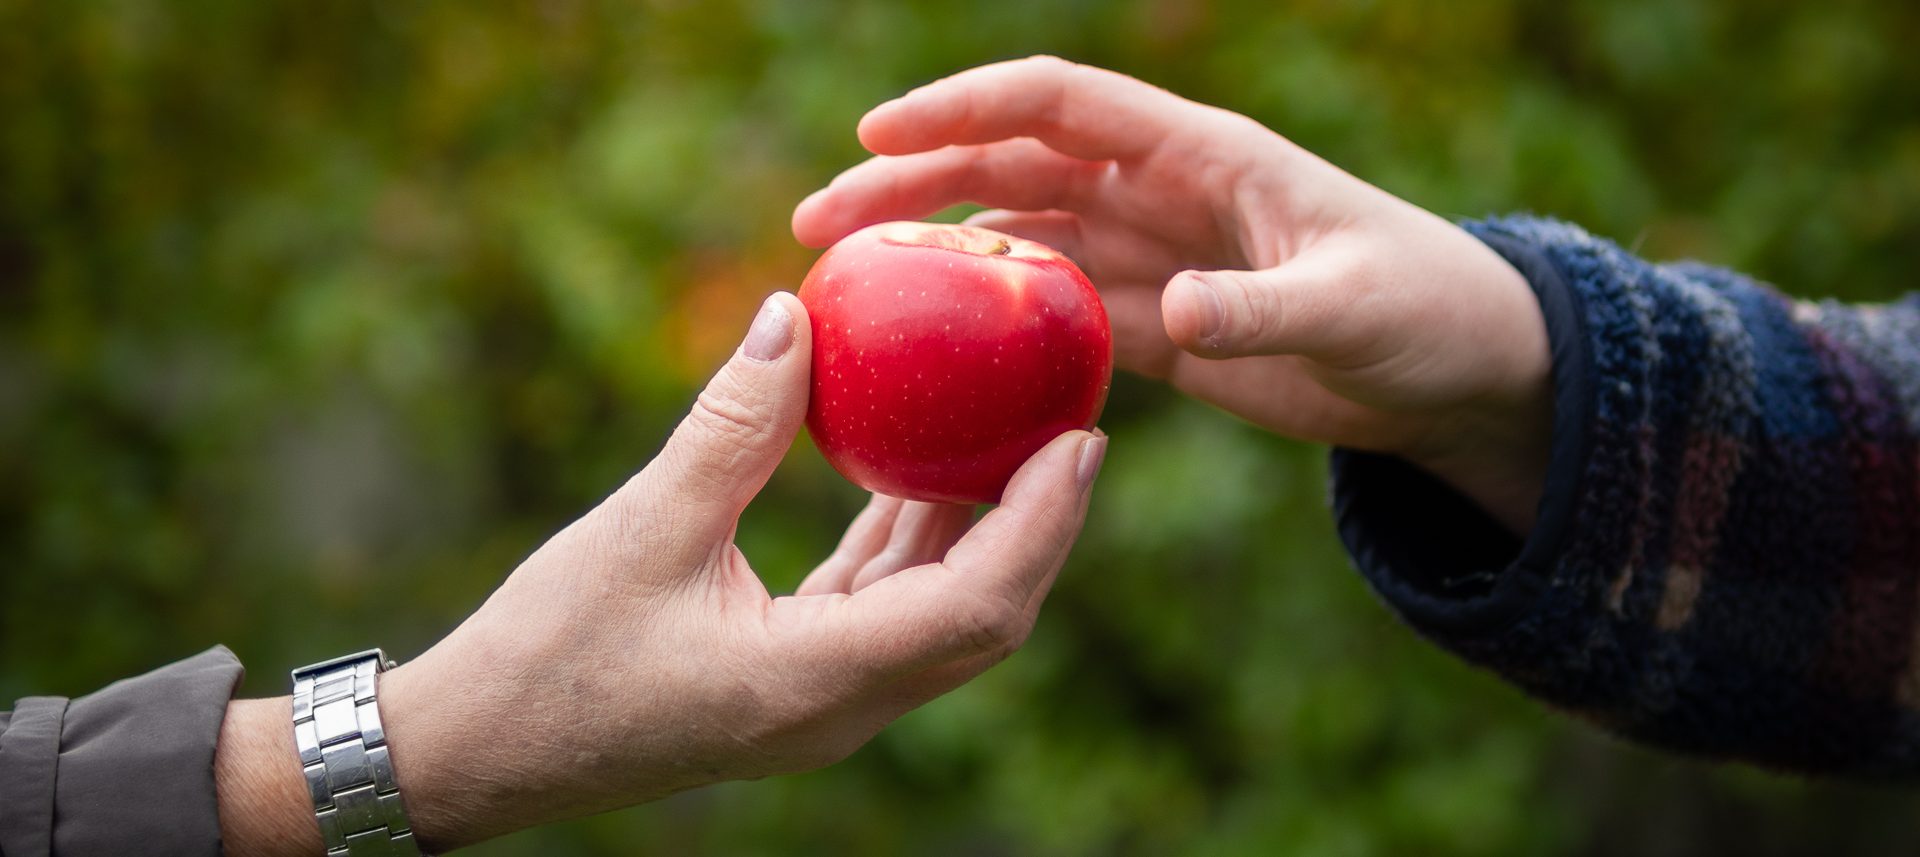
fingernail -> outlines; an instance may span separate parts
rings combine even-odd
[[[1107,437],[1101,434],[1089,438],[1081,443],[1076,472],[1076,477],[1079,488],[1084,492],[1090,487],[1102,464],[1108,443]]]
[[[1215,287],[1197,275],[1190,274],[1187,279],[1194,294],[1193,304],[1197,312],[1198,328],[1197,332],[1201,342],[1210,343],[1216,340],[1224,324],[1224,305]]]
[[[776,296],[770,296],[764,303],[756,316],[742,345],[742,350],[746,357],[757,362],[771,362],[781,356],[789,347],[793,338],[793,318]]]

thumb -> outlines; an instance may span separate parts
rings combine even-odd
[[[1334,358],[1365,341],[1368,318],[1351,311],[1368,290],[1364,283],[1334,257],[1301,255],[1277,267],[1256,271],[1184,271],[1172,278],[1161,295],[1161,314],[1168,337],[1179,347],[1203,358],[1220,359],[1244,356],[1297,354],[1316,359]]]
[[[711,380],[658,456],[595,512],[616,517],[620,531],[634,536],[620,541],[657,546],[664,542],[703,550],[728,537],[740,513],[763,486],[795,437],[807,409],[811,340],[805,308],[793,294],[778,291],[763,303],[742,344]]]

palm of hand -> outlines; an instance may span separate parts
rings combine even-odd
[[[1379,342],[1333,354],[1239,354],[1227,360],[1194,352],[1175,340],[1169,332],[1197,323],[1164,299],[1170,283],[1186,271],[1265,269],[1314,252],[1326,257],[1359,255],[1353,235],[1331,226],[1321,210],[1288,196],[1259,154],[1311,158],[1259,126],[1219,113],[1214,122],[1167,139],[1137,162],[1089,164],[1086,184],[1053,201],[1073,206],[1036,211],[995,208],[974,215],[966,222],[1035,239],[1061,249],[1078,263],[1100,290],[1113,326],[1117,365],[1125,370],[1160,380],[1277,433],[1298,438],[1380,449],[1400,448],[1410,444],[1404,410],[1432,404],[1416,379],[1392,366],[1393,343]],[[1196,152],[1204,159],[1210,150],[1185,136],[1210,139],[1211,149],[1247,154],[1194,167]],[[1317,160],[1304,166],[1337,172]]]

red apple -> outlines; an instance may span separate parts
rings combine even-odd
[[[829,462],[849,480],[871,491],[907,499],[954,503],[997,502],[1012,475],[1028,458],[1064,431],[1093,428],[1107,397],[1112,372],[1111,333],[1101,300],[1088,279],[1067,257],[1046,245],[977,227],[893,221],[867,227],[837,242],[813,265],[798,294],[810,313],[813,333],[812,394],[806,422],[812,437]]]

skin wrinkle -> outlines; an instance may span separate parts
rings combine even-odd
[[[1068,76],[1078,74],[1081,70],[1077,65],[1053,56],[1037,57],[1036,66],[1055,66],[1052,70],[1037,69],[1043,76],[1045,89],[1044,107],[1038,117],[1039,137],[1046,139],[1058,137],[1067,126],[1062,120],[1070,106],[1068,92]],[[976,90],[964,90],[970,105]]]
[[[962,90],[957,99],[948,101],[952,115],[944,124],[945,129],[952,131],[955,138],[966,138],[964,130],[972,127],[976,113],[975,99],[979,96],[972,90]]]
[[[873,192],[877,197],[895,199],[904,199],[905,195],[901,187],[901,179],[898,173],[892,172],[886,172],[879,176],[881,188]],[[861,180],[869,180],[863,176],[852,180],[848,183],[855,184]]]
[[[1284,211],[1279,202],[1268,202],[1268,189],[1259,183],[1235,179],[1229,187],[1232,203],[1215,212],[1215,228],[1220,234],[1237,235],[1241,248],[1250,248],[1239,262],[1250,268],[1267,268],[1279,265],[1298,255],[1298,247],[1290,231],[1268,221],[1275,218],[1269,212]],[[1271,191],[1274,197],[1285,198],[1284,189]]]
[[[725,679],[718,699],[711,707],[722,714],[712,720],[726,737],[750,756],[766,760],[773,758],[779,743],[766,735],[784,718],[806,719],[809,706],[803,702],[795,709],[795,699],[799,697],[787,676],[770,672],[770,662],[756,644],[737,639],[721,647],[721,651],[731,653],[730,663],[717,673]]]
[[[680,543],[680,537],[695,520],[687,511],[673,504],[645,502],[636,497],[617,503],[608,509],[601,526],[590,529],[586,534],[590,555],[596,557],[598,579],[630,582],[637,579],[621,572],[640,557],[655,556],[684,556],[688,549]]]
[[[975,594],[952,610],[948,628],[949,638],[935,650],[951,655],[948,660],[979,655],[1006,647],[1016,647],[1023,641],[1020,625],[1023,619],[1022,610],[1005,597],[991,597]]]
[[[682,430],[698,433],[697,446],[688,445],[688,455],[699,452],[695,460],[701,463],[717,461],[730,465],[754,450],[768,434],[771,427],[781,421],[761,412],[752,406],[707,390],[698,396]],[[688,466],[691,475],[704,475],[705,468]],[[716,478],[716,488],[724,490],[732,484]]]

